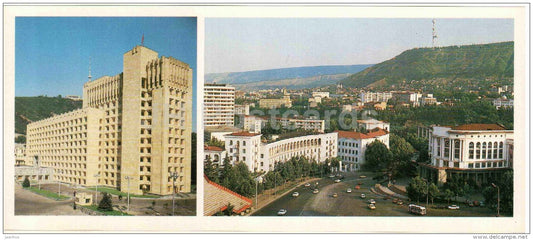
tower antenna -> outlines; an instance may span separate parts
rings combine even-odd
[[[142,38],[141,45],[144,46],[144,35],[143,33]]]
[[[432,47],[434,50],[437,45],[437,40],[438,38],[436,26],[436,19],[433,19],[432,22],[433,26],[432,27]]]
[[[89,83],[92,79],[91,72],[91,56],[89,59],[88,77],[88,78]]]

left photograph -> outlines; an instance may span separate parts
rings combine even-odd
[[[15,215],[47,215],[196,216],[196,115],[196,109],[197,19],[193,17],[161,17],[149,18],[127,17],[16,17],[15,22],[15,192],[14,200]]]

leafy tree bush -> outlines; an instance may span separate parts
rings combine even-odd
[[[30,182],[28,177],[25,177],[24,182],[23,180],[22,186],[25,188],[29,188],[30,186]]]
[[[365,152],[365,162],[363,166],[364,170],[376,171],[387,167],[393,158],[392,154],[385,144],[377,140],[369,144]]]
[[[514,192],[513,181],[513,170],[509,170],[504,173],[500,179],[496,179],[492,182],[500,188],[500,212],[503,213],[513,214],[513,196]],[[494,209],[497,207],[497,199],[498,195],[497,193],[497,189],[490,184],[488,184],[482,191],[487,206]]]
[[[113,210],[112,203],[111,195],[107,193],[105,193],[104,192],[103,197],[98,206],[98,209],[102,211],[111,211]]]

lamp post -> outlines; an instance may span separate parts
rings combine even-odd
[[[178,177],[178,173],[175,171],[170,174],[170,178],[171,176],[173,181],[172,180],[173,185],[172,190],[172,216],[174,216],[175,202],[175,182]]]
[[[130,181],[131,177],[127,176],[125,178],[127,181],[127,211],[129,211],[130,207]]]
[[[255,179],[256,183],[255,199],[256,200],[255,203],[255,207],[257,211],[258,203],[258,183],[263,181],[262,177],[260,176]]]
[[[60,197],[61,191],[61,184],[59,180],[59,175],[58,178],[58,197]],[[63,174],[63,170],[61,169],[59,169],[58,172],[59,173]]]
[[[495,216],[499,217],[500,213],[499,215],[500,211],[500,190],[499,186],[495,185],[497,184],[492,183],[491,184],[493,188],[497,188],[497,215]]]
[[[41,188],[40,179],[41,175],[40,177],[41,170],[39,166],[37,172],[38,174],[37,176],[38,186],[39,191]]]
[[[423,178],[422,178],[426,183],[426,208],[428,207],[429,203],[429,181],[427,179]]]
[[[100,177],[100,174],[95,174],[94,176],[96,179],[96,183],[95,198],[95,204],[98,205],[98,189],[97,191],[98,185],[98,177]]]

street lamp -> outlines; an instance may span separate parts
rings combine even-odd
[[[255,206],[256,210],[257,210],[258,204],[258,183],[263,181],[263,180],[262,176],[260,176],[255,179],[256,183],[255,199],[256,197]]]
[[[499,217],[500,213],[499,215],[500,211],[500,190],[499,186],[495,185],[497,184],[492,183],[491,184],[493,188],[497,188],[497,215],[495,216]]]
[[[173,181],[172,180],[173,185],[172,190],[172,216],[174,216],[175,202],[175,182],[179,175],[176,171],[170,174],[170,178],[171,176]]]
[[[127,211],[129,211],[130,207],[130,179],[132,179],[131,177],[127,176],[125,178],[127,181]]]
[[[98,185],[98,177],[100,177],[100,174],[95,174],[94,176],[96,179],[96,183],[95,198],[95,202],[97,206],[98,204],[98,189],[97,191]]]
[[[61,184],[59,180],[59,175],[58,178],[58,197],[60,197],[61,193]],[[63,174],[63,170],[61,169],[59,169],[58,172],[59,173]]]

